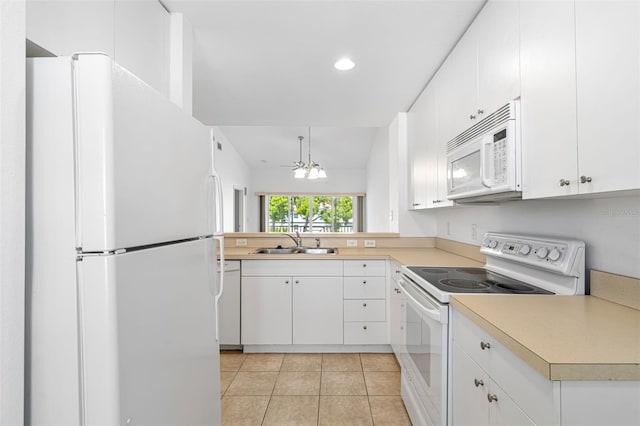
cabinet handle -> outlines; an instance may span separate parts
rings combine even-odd
[[[480,346],[482,350],[488,349],[492,348],[491,347],[490,343],[487,342],[487,343],[481,341],[480,344]]]
[[[299,280],[295,280],[295,283],[298,284],[299,284]]]
[[[363,327],[363,330],[367,330],[367,326],[365,324]]]
[[[418,206],[421,204],[419,203],[413,203],[412,206],[415,206],[413,207]]]
[[[476,115],[471,114],[470,117],[469,115],[470,120],[474,120],[476,119]]]
[[[367,284],[367,281],[365,280],[364,279],[363,284]]]
[[[478,109],[477,112],[478,115],[484,114],[484,110],[482,109]]]
[[[365,303],[363,303],[362,306],[365,307],[368,305]]]
[[[487,398],[489,402],[490,403],[495,401],[496,402],[498,401],[498,397],[494,394],[489,394],[488,392],[487,397]]]
[[[560,179],[560,183],[559,181],[561,187],[570,185],[570,181],[565,179]]]
[[[368,265],[366,264],[361,265],[364,267],[365,267]]]
[[[289,284],[289,280],[287,280],[286,279],[285,284]]]
[[[476,387],[482,386],[484,385],[483,381],[478,379],[474,379],[474,383]]]
[[[592,178],[589,176],[580,176],[580,182],[583,183],[588,183],[592,182]]]

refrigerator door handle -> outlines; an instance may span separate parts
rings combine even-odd
[[[214,227],[213,231],[214,235],[219,235],[223,234],[223,219],[222,215],[223,211],[223,193],[222,189],[221,180],[218,174],[214,170],[210,176],[214,183],[214,205],[215,209],[214,214],[215,216]]]
[[[216,341],[219,342],[219,313],[218,315],[219,307],[219,301],[223,293],[224,289],[224,236],[214,236],[213,238],[220,243],[219,260],[220,264],[219,271],[219,288],[218,292],[215,296],[214,300],[215,304],[216,326]]]

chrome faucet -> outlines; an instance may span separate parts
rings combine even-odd
[[[295,243],[297,248],[302,246],[302,239],[299,233],[300,232],[296,230],[296,235],[295,237],[292,235],[288,233],[284,233],[281,235],[285,235],[292,239]]]

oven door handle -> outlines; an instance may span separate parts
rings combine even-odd
[[[408,299],[425,315],[434,320],[440,323],[444,323],[442,320],[442,316],[440,310],[426,299],[422,303],[415,298],[415,297],[411,295],[411,290],[407,287],[411,285],[401,278],[400,278],[398,282],[401,287],[405,290],[405,294]],[[434,309],[430,309],[424,305],[427,303]]]

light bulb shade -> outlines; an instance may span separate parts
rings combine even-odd
[[[310,179],[317,179],[319,176],[319,171],[317,167],[318,166],[314,166],[309,169],[309,170],[307,178]]]
[[[327,175],[325,170],[323,169],[325,168],[320,168],[320,169],[318,173],[318,178],[327,178]]]
[[[301,167],[294,169],[294,178],[298,179],[302,179],[305,178],[307,173],[305,169]]]

